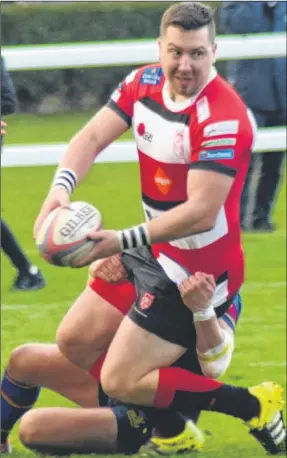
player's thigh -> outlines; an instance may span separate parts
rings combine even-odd
[[[130,286],[110,284],[105,285],[106,290],[109,291],[109,296],[105,299],[105,293],[102,286],[103,282],[97,281],[94,285],[88,286],[78,298],[69,310],[59,326],[57,332],[57,341],[61,347],[82,345],[93,350],[105,350],[108,346],[118,327],[122,319],[126,309],[117,305],[122,305],[122,301],[121,297],[126,297],[126,290]],[[125,301],[125,307],[129,309],[131,302],[127,305],[129,297]]]
[[[95,452],[103,450],[108,451],[112,451],[115,449],[117,436],[117,424],[112,409],[81,409],[59,408],[42,408],[33,410],[25,414],[20,423],[20,438],[23,443],[31,448],[35,448],[41,451],[41,447],[46,446],[48,451],[54,447],[71,448],[76,452],[77,448],[82,452]]]
[[[56,344],[35,344],[26,344],[16,348],[11,354],[8,362],[7,373],[12,379],[25,384],[39,386],[47,388],[60,394],[81,406],[86,407],[93,407],[98,405],[98,385],[95,379],[86,372],[68,361],[60,351]]]
[[[108,386],[108,391],[113,391],[113,388],[123,387],[124,391],[128,390],[143,377],[152,370],[172,365],[185,351],[182,346],[169,342],[139,326],[128,317],[125,317],[122,322],[109,348],[101,373],[101,378],[103,385],[103,389]]]

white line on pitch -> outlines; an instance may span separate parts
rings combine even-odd
[[[30,308],[41,307],[41,309],[47,308],[67,306],[67,304],[51,303],[49,304],[2,304],[1,306],[1,310],[3,311],[18,310]]]
[[[270,288],[277,288],[286,287],[286,282],[269,282],[271,283],[265,282],[246,282],[242,289],[244,291],[253,290],[264,288],[267,290]],[[49,308],[57,306],[65,306],[65,304],[53,303],[49,303],[51,304],[5,304],[1,305],[1,309],[2,311],[23,309],[32,307],[39,306],[46,308]]]
[[[265,282],[245,282],[242,288],[244,290],[255,289],[259,289],[263,288],[266,289],[271,288],[275,288],[286,287],[286,285],[287,283],[283,281],[279,282],[269,282],[271,283]]]
[[[253,367],[286,367],[286,361],[277,362],[275,361],[262,361],[264,362],[249,363],[248,366]]]

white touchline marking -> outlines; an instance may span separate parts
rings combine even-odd
[[[264,289],[273,288],[277,288],[286,287],[287,283],[283,281],[279,282],[269,282],[271,283],[265,282],[245,282],[242,287],[242,290],[248,290],[266,288]]]
[[[242,288],[242,291],[255,290],[265,288],[265,291],[269,289],[274,289],[284,287],[286,287],[286,282],[246,282]],[[38,307],[40,306],[45,308],[49,308],[57,306],[61,307],[62,306],[67,306],[70,304],[58,303],[50,303],[48,304],[2,304],[1,306],[1,310],[3,311],[12,310],[16,310],[34,307],[36,306]],[[258,319],[257,317],[256,320]]]
[[[286,361],[277,362],[275,361],[262,361],[264,362],[260,362],[248,363],[248,366],[253,367],[285,367],[286,365]]]
[[[41,307],[41,310],[45,308],[60,307],[66,307],[69,305],[67,304],[61,303],[63,304],[58,303],[42,304],[38,303],[40,304],[2,304],[1,306],[1,310],[3,311],[18,310],[37,307]]]

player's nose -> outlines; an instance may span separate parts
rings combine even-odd
[[[192,61],[191,57],[187,54],[182,54],[182,55],[180,58],[178,66],[178,70],[179,70],[186,73],[191,71],[192,67]]]

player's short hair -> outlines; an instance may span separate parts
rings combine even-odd
[[[207,26],[209,30],[209,35],[211,43],[215,41],[216,30],[213,12],[209,7],[199,2],[192,2],[183,2],[177,3],[168,8],[163,15],[161,20],[160,29],[160,35],[163,36],[169,26],[175,26],[183,29],[187,31],[192,30],[196,30],[201,28]]]

